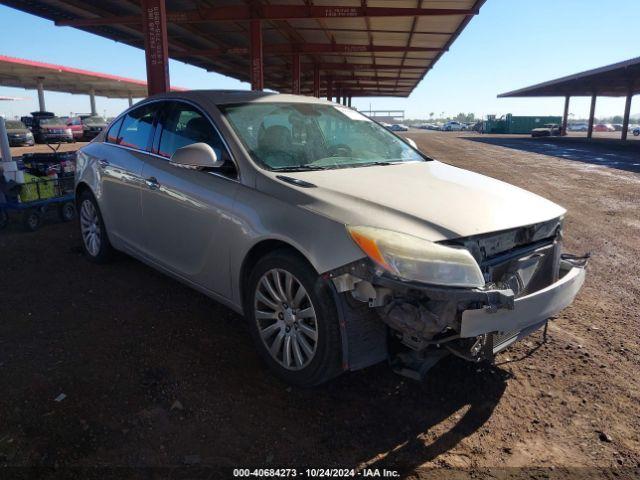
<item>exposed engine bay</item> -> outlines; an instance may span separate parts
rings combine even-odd
[[[481,310],[489,314],[504,310],[513,310],[518,299],[544,290],[558,282],[561,275],[561,263],[584,268],[587,257],[579,258],[562,255],[562,219],[558,218],[551,221],[501,232],[445,241],[444,245],[462,247],[468,250],[479,264],[486,283],[483,288],[459,288],[420,284],[393,278],[367,259],[331,273],[330,277],[339,293],[348,292],[357,301],[366,303],[389,328],[390,336],[405,347],[397,356],[400,372],[419,377],[445,354],[453,354],[469,361],[492,360],[495,354],[522,336],[522,330],[488,331],[478,335],[466,336],[462,325],[464,311]]]

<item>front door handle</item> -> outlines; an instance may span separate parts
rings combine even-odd
[[[110,165],[110,163],[108,160],[104,159],[100,159],[99,161],[98,159],[98,163],[101,168],[104,169]]]
[[[155,177],[150,177],[144,180],[148,188],[152,190],[157,190],[161,187],[158,181]]]

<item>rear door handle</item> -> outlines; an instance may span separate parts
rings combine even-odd
[[[160,188],[160,184],[159,183],[155,177],[150,177],[144,180],[148,188],[152,190],[156,190]]]

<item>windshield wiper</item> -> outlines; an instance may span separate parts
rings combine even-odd
[[[298,172],[316,170],[326,170],[334,167],[333,166],[329,166],[307,165],[298,165],[294,166],[273,169],[274,171],[281,172]]]

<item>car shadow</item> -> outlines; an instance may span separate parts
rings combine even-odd
[[[463,139],[476,142],[550,156],[567,160],[575,161],[617,169],[636,173],[640,173],[640,142],[625,144],[611,142],[589,141],[583,139],[565,138],[510,138],[506,137],[464,136]]]
[[[366,442],[356,443],[352,459],[336,457],[335,461],[344,466],[355,460],[351,467],[366,465],[366,468],[386,468],[408,473],[428,462],[434,461],[441,455],[453,449],[463,440],[478,431],[489,419],[505,392],[509,373],[499,368],[486,364],[474,364],[452,357],[447,357],[434,367],[423,382],[402,379],[396,376],[387,378],[390,372],[382,372],[387,366],[381,365],[368,371],[346,376],[338,381],[345,390],[344,398],[338,399],[354,405],[352,397],[354,386],[361,393],[369,388],[359,384],[364,380],[372,390],[377,390],[388,381],[395,382],[397,387],[383,396],[372,394],[366,410],[372,413],[360,418],[354,415],[349,420],[342,414],[336,415],[330,428],[340,431],[342,423],[347,419],[350,432],[366,432]]]

